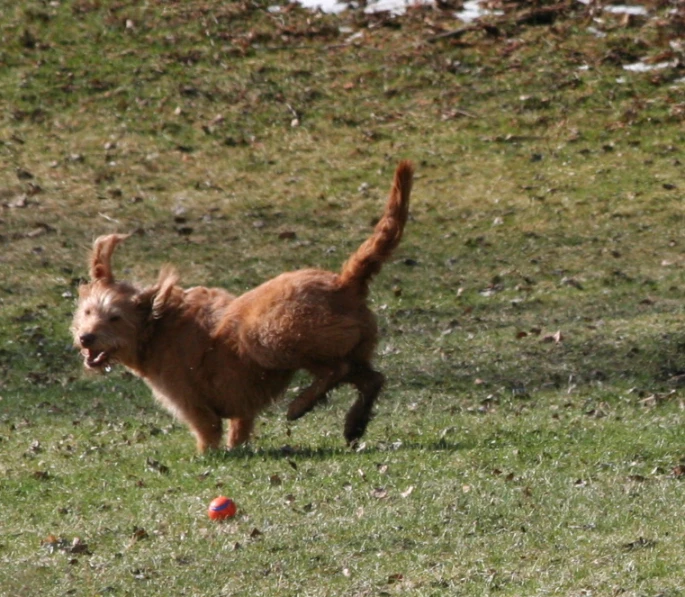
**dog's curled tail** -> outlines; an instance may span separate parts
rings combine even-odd
[[[365,295],[368,290],[368,284],[371,278],[379,272],[384,262],[389,258],[400,242],[407,219],[414,169],[413,164],[407,160],[402,160],[395,171],[394,179],[384,213],[376,225],[373,233],[344,264],[339,278],[341,286],[357,286]]]

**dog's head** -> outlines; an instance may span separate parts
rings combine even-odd
[[[112,255],[117,245],[129,235],[113,234],[96,238],[90,258],[90,281],[80,286],[78,303],[71,328],[75,346],[80,349],[86,367],[95,370],[108,370],[113,363],[118,362],[128,366],[135,366],[140,352],[140,343],[146,332],[148,322],[160,317],[178,279],[172,269],[166,268],[161,271],[157,284],[142,291],[129,284],[115,281],[111,265]]]

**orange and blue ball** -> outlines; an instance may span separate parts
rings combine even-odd
[[[210,503],[208,510],[208,515],[211,520],[221,520],[235,516],[237,509],[236,504],[229,498],[223,496],[219,496]]]

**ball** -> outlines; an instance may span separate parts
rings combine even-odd
[[[219,496],[210,503],[208,510],[208,515],[211,520],[221,520],[232,517],[236,514],[237,510],[236,504],[230,499],[223,496]]]

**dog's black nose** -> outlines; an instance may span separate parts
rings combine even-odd
[[[93,345],[96,339],[96,335],[92,333],[87,333],[79,336],[79,340],[82,347],[87,348]]]

